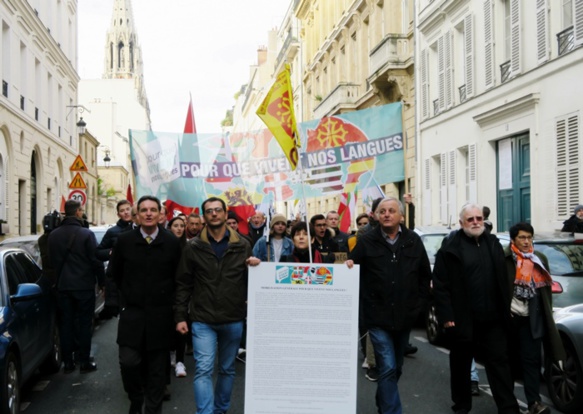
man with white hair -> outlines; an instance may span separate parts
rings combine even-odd
[[[473,357],[477,355],[483,358],[491,391],[500,414],[519,413],[519,407],[513,392],[513,381],[507,354],[507,339],[510,323],[510,294],[513,278],[508,277],[503,249],[496,237],[484,231],[483,207],[469,203],[462,207],[459,218],[460,229],[446,239],[437,254],[433,275],[433,291],[436,309],[439,322],[444,328],[450,344],[450,385],[454,412],[461,414],[468,413],[472,407],[472,400],[470,370]]]

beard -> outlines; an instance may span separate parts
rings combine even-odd
[[[477,238],[482,235],[485,229],[485,227],[481,226],[483,227],[472,229],[473,228],[466,229],[468,228],[463,228],[464,233],[469,237],[472,238]]]

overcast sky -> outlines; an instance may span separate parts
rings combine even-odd
[[[132,5],[135,25],[143,56],[145,85],[151,111],[152,129],[156,131],[183,132],[190,91],[192,95],[197,132],[218,132],[226,111],[234,105],[234,95],[249,79],[249,66],[257,63],[257,47],[267,44],[267,33],[270,29],[279,27],[292,0],[133,0]],[[100,79],[103,73],[106,32],[110,26],[113,9],[113,0],[78,0],[79,49],[79,74],[82,79]]]

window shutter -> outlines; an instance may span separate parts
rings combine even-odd
[[[469,99],[474,93],[473,84],[474,69],[473,48],[473,24],[472,15],[467,15],[464,20],[464,33],[465,37],[464,41],[465,59],[465,69],[466,95]]]
[[[580,192],[579,169],[579,116],[576,115],[560,119],[556,123],[556,131],[557,192],[557,211],[559,219],[565,218],[569,216],[573,208],[580,202],[579,197]]]
[[[428,53],[427,49],[421,51],[421,89],[422,111],[422,118],[425,119],[429,116],[429,107],[428,70]]]
[[[457,210],[457,206],[456,169],[456,150],[453,150],[448,153],[449,162],[448,163],[449,170],[448,173],[448,181],[449,185],[448,192],[448,202],[449,206],[448,211],[448,219],[447,223],[450,224],[454,220],[453,216]]]
[[[441,153],[440,156],[440,220],[442,224],[447,222],[447,161],[447,157],[445,153]]]
[[[424,206],[423,211],[423,223],[427,224],[431,223],[431,204],[432,200],[431,183],[431,159],[427,158],[424,162],[424,188],[425,190],[423,194]]]
[[[577,47],[577,45],[583,44],[583,0],[575,0],[574,3],[574,43]]]
[[[486,89],[494,86],[495,82],[493,50],[493,45],[492,14],[492,0],[485,0],[484,5],[484,20],[485,42],[485,85]]]
[[[444,35],[438,39],[438,85],[439,91],[438,95],[439,101],[439,106],[440,110],[444,109],[445,105],[445,64]]]
[[[520,49],[521,45],[520,32],[520,0],[511,0],[510,10],[511,18],[511,64],[510,62],[511,70],[511,77],[515,76],[521,72],[520,59]]]
[[[468,147],[469,169],[469,197],[470,197],[469,201],[477,202],[477,165],[476,148],[476,144],[469,144]]]
[[[452,82],[453,78],[453,66],[452,62],[453,58],[452,53],[452,32],[450,29],[445,35],[444,43],[445,73],[445,107],[450,108],[453,104],[453,86]]]
[[[537,0],[536,16],[537,34],[537,59],[539,64],[547,61],[549,57],[548,50],[548,37],[547,0]]]

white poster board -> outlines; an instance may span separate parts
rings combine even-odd
[[[263,263],[258,266],[249,268],[249,280],[245,393],[245,414],[325,414],[356,414],[358,326],[359,278],[359,265],[350,270],[343,264]]]

